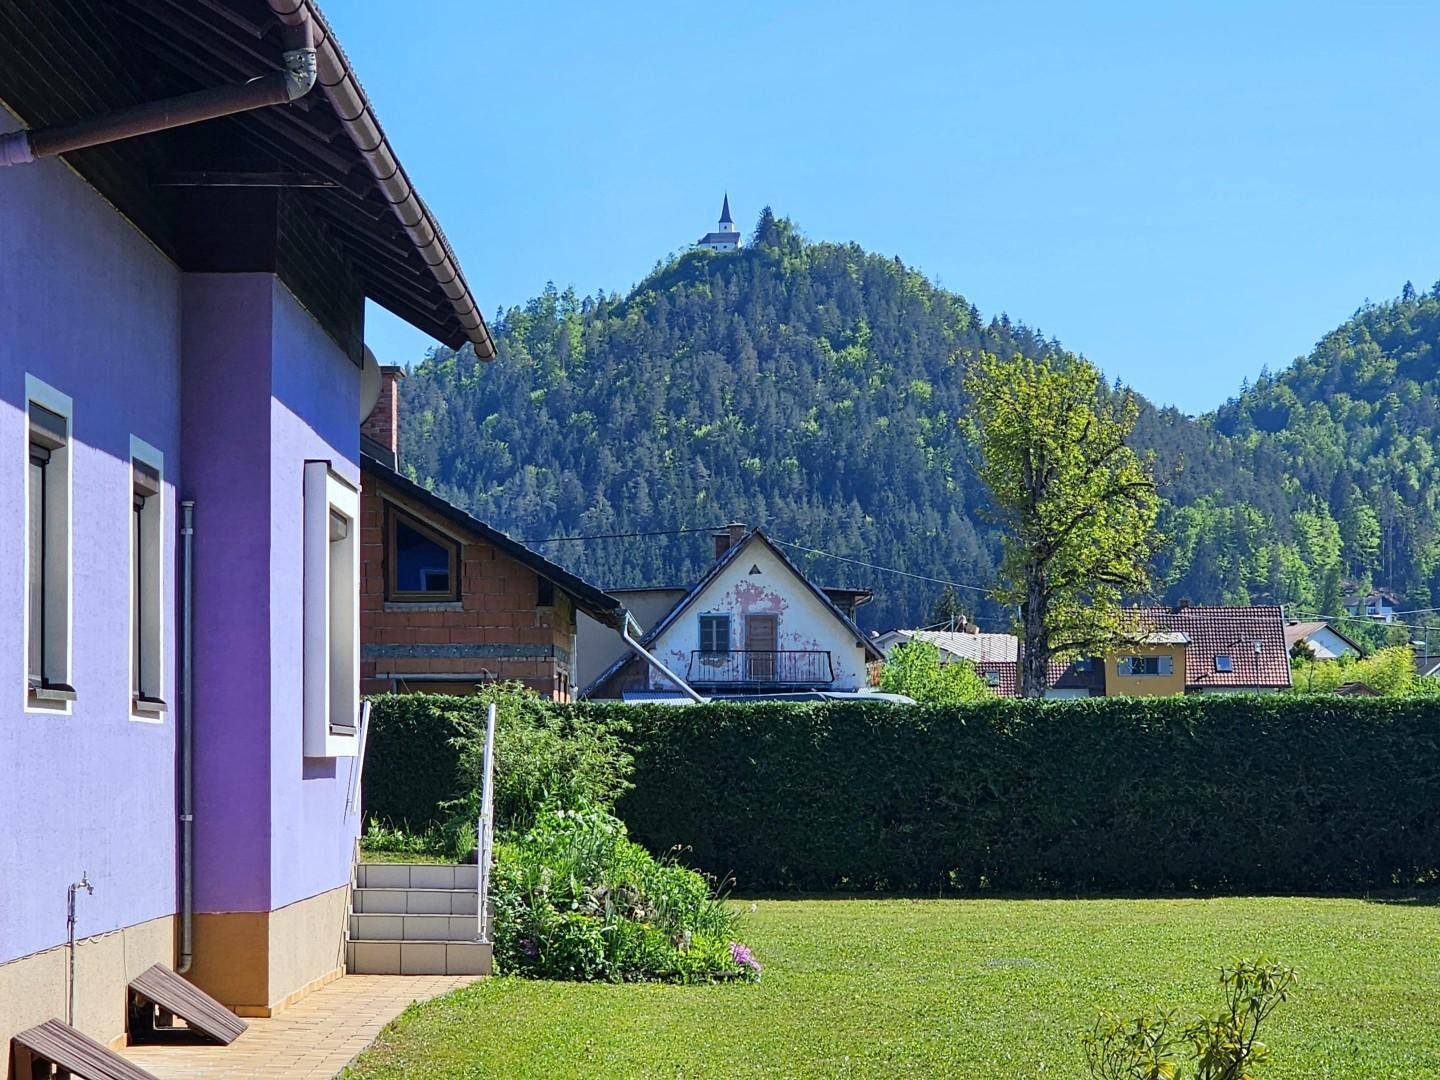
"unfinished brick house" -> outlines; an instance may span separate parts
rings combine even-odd
[[[624,614],[620,602],[397,472],[399,368],[385,367],[376,407],[361,427],[361,692],[470,693],[485,682],[517,680],[558,701],[572,701],[576,680],[577,612],[581,613],[616,628]]]

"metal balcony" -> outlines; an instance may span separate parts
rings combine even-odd
[[[813,650],[743,650],[724,652],[709,652],[694,650],[691,656],[686,679],[692,686],[717,687],[820,687],[829,685],[835,678],[830,652]]]

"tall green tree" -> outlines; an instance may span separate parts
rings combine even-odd
[[[995,599],[1019,606],[1023,651],[1020,684],[1023,697],[1043,697],[1051,660],[1103,652],[1125,635],[1123,600],[1150,587],[1150,561],[1159,539],[1155,526],[1160,505],[1150,459],[1137,453],[1129,443],[1138,415],[1138,404],[1130,393],[1106,391],[1097,368],[1082,359],[1064,354],[1044,361],[1017,355],[1007,360],[988,353],[971,364],[965,382],[973,402],[972,425],[982,459],[977,472],[990,493],[992,510],[1004,533],[1000,583]]]

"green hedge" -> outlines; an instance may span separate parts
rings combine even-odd
[[[1081,892],[1283,892],[1349,891],[1438,881],[1440,864],[1440,704],[1336,697],[1189,697],[1037,703],[1009,701],[930,707],[862,703],[572,707],[575,719],[621,717],[631,728],[635,788],[617,807],[636,839],[658,854],[679,846],[683,860],[734,882],[741,891],[778,890]],[[376,698],[364,784],[365,813],[418,829],[437,819],[437,803],[458,794],[453,715],[467,699]]]
[[[386,694],[373,697],[361,796],[363,821],[373,819],[418,832],[442,820],[439,804],[462,794],[457,751],[450,741],[458,734],[457,718],[478,710],[482,717],[485,704],[477,698]]]
[[[748,890],[1087,892],[1300,892],[1363,889],[1434,882],[1440,862],[1440,708],[1431,703],[1331,698],[1189,696],[1043,703],[1000,701],[950,708],[857,703],[623,707],[634,731],[635,790],[618,805],[635,838],[657,852],[680,845],[687,860]]]

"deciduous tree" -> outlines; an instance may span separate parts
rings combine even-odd
[[[1019,607],[1023,648],[1020,684],[1022,696],[1043,697],[1051,660],[1101,653],[1125,636],[1123,601],[1149,589],[1151,557],[1159,540],[1155,525],[1160,506],[1150,458],[1139,455],[1129,443],[1139,410],[1132,393],[1105,390],[1098,369],[1082,359],[1066,355],[1040,360],[1017,355],[1010,359],[984,354],[971,363],[965,384],[973,401],[971,427],[982,458],[977,471],[991,495],[991,511],[1004,531],[1004,554],[996,599]]]

